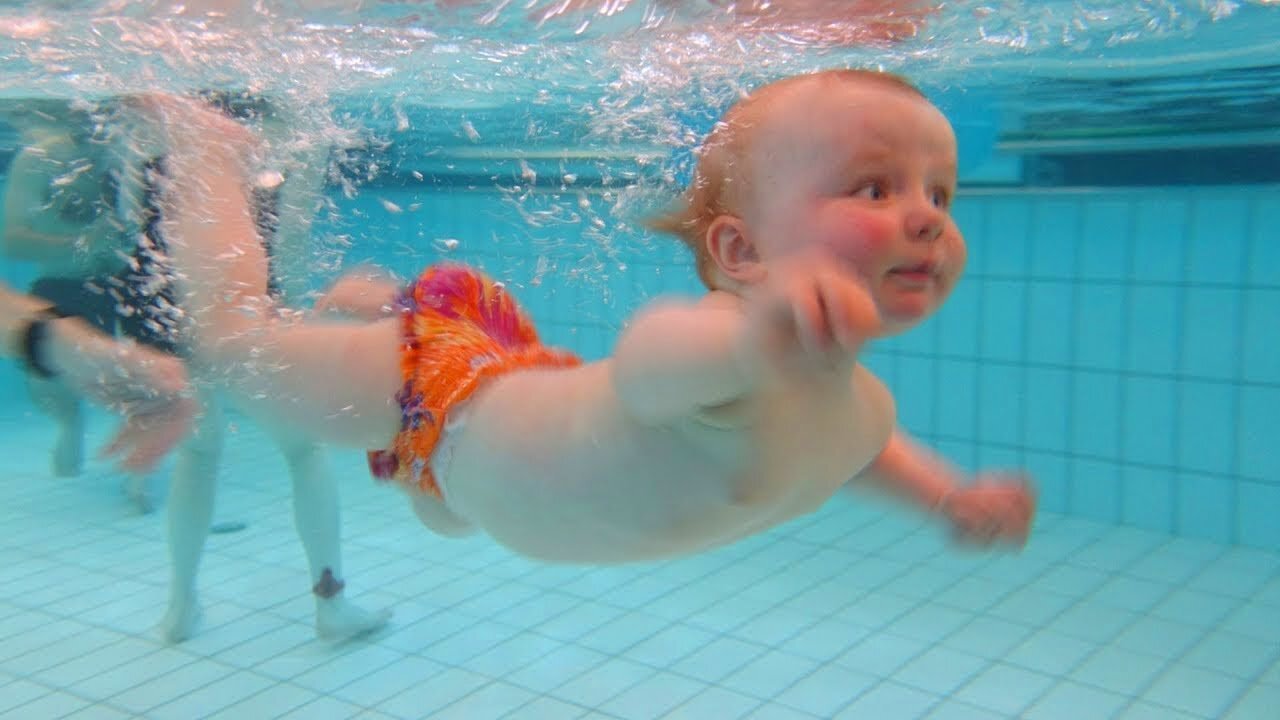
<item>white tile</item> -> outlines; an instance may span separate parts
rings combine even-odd
[[[808,659],[776,651],[768,651],[754,659],[719,682],[723,687],[741,693],[763,699],[770,699],[810,674],[819,667],[818,663]]]
[[[703,720],[707,718],[722,718],[726,720],[733,720],[742,716],[760,704],[759,700],[742,694],[716,687],[711,687],[674,709],[662,718],[662,720]]]
[[[403,692],[380,703],[375,709],[393,717],[413,718],[430,717],[435,712],[470,694],[479,688],[490,683],[490,679],[472,672],[453,668],[448,668],[441,672],[422,679]]]
[[[598,710],[628,720],[644,720],[648,718],[661,717],[702,691],[709,689],[706,684],[669,673],[661,672],[648,677],[600,705]]]
[[[547,692],[572,680],[603,663],[609,657],[602,653],[573,645],[564,645],[518,670],[503,679],[536,692]]]
[[[652,637],[669,625],[669,621],[663,618],[639,612],[630,612],[600,626],[578,638],[577,643],[589,648],[608,654],[618,654]]]
[[[391,664],[402,657],[400,653],[374,645],[366,645],[356,642],[340,649],[341,653],[329,661],[293,678],[292,682],[319,692],[331,692],[335,689],[359,679]]]
[[[63,716],[60,720],[129,720],[135,716],[122,710],[116,709],[106,705],[100,703],[87,705],[79,710],[68,715]]]
[[[274,716],[270,714],[276,704],[291,704],[293,696],[284,692],[279,698],[273,698],[267,702],[267,710],[260,715],[251,714],[232,714],[229,709],[223,712],[227,720],[243,720],[247,717],[275,717],[279,720],[309,720],[351,718],[364,718],[368,720],[386,720],[395,716],[369,711],[363,711],[360,707],[329,697],[322,696]]]
[[[1280,684],[1256,683],[1245,691],[1230,707],[1223,717],[1227,720],[1247,720],[1266,717],[1268,713],[1272,713],[1280,703]]]
[[[99,673],[80,681],[76,686],[76,692],[90,698],[103,700],[133,688],[171,676],[182,668],[195,662],[195,658],[175,649],[163,648],[137,658],[125,664],[104,666]],[[166,697],[157,702],[170,699]]]
[[[877,684],[879,680],[875,676],[845,669],[835,665],[827,665],[819,667],[770,699],[775,702],[807,712],[818,717],[829,717]]]
[[[715,634],[696,628],[684,625],[676,624],[667,627],[629,649],[626,654],[630,659],[657,667],[667,667],[705,646],[716,638]]]
[[[52,692],[49,687],[23,679],[17,679],[4,684],[0,685],[0,712],[8,711],[25,705]]]
[[[1144,694],[1146,699],[1190,713],[1206,717],[1220,717],[1242,692],[1247,689],[1248,683],[1239,679],[1216,671],[1182,665],[1173,665],[1164,672]]]
[[[84,699],[68,693],[52,692],[41,696],[10,711],[14,718],[60,718],[73,713],[84,711],[91,707],[91,703]]]
[[[446,668],[440,664],[418,657],[403,657],[352,682],[330,691],[331,696],[364,707],[373,707],[421,682],[425,679],[443,673]]]
[[[550,694],[565,701],[586,707],[595,708],[655,674],[654,669],[622,659],[610,659],[581,674],[556,688]]]
[[[1010,716],[1020,712],[1041,696],[1053,684],[1053,679],[1045,675],[1007,665],[993,665],[972,679],[951,696],[983,708],[993,709]]]
[[[231,706],[272,687],[274,680],[250,672],[240,671],[221,677],[213,682],[187,693],[176,699],[147,711],[147,716],[159,720],[167,719],[180,720],[208,715]]]
[[[184,665],[158,677],[136,685],[113,696],[108,700],[112,704],[139,713],[145,713],[179,698],[187,696],[209,685],[232,676],[237,672],[234,668],[210,661],[198,661]]]
[[[477,718],[501,718],[521,707],[526,706],[536,699],[536,696],[524,689],[501,682],[494,682],[483,687],[438,711],[432,713],[431,717],[441,720],[473,720]]]
[[[567,720],[580,717],[587,712],[584,708],[546,696],[534,699],[526,704],[517,706],[506,715],[502,716],[502,720]]]
[[[262,691],[247,697],[227,706],[212,716],[209,720],[243,720],[247,718],[274,718],[289,717],[295,713],[303,713],[306,707],[315,713],[309,717],[345,717],[359,711],[357,707],[330,697],[324,697],[311,690],[287,683],[282,683],[277,681]],[[322,710],[326,704],[345,708],[341,714],[332,707]]]

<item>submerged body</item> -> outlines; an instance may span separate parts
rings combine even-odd
[[[879,73],[837,71],[779,81],[736,105],[708,140],[690,196],[690,219],[680,221],[711,292],[698,302],[659,302],[637,313],[609,360],[568,369],[538,367],[537,336],[507,325],[492,303],[509,303],[497,284],[472,278],[469,305],[449,290],[421,292],[430,270],[414,286],[415,307],[396,306],[403,294],[387,282],[341,280],[321,306],[359,317],[364,323],[282,320],[267,293],[266,262],[251,221],[242,147],[250,143],[243,129],[189,103],[153,98],[149,109],[170,145],[173,168],[163,223],[191,317],[193,368],[259,419],[304,437],[388,453],[421,521],[445,536],[479,528],[521,555],[561,562],[618,563],[681,555],[729,543],[815,510],[850,481],[887,492],[943,519],[961,540],[983,545],[1025,542],[1034,512],[1034,494],[1021,478],[964,483],[958,472],[912,443],[895,425],[890,394],[857,361],[865,342],[910,328],[938,309],[965,265],[964,242],[948,211],[955,184],[956,145],[949,123],[914,87]],[[478,331],[474,318],[495,319],[493,337]],[[473,382],[490,362],[503,372]]]
[[[816,371],[779,369],[750,397],[725,398],[710,405],[690,405],[687,414],[656,420],[644,417],[619,392],[637,352],[632,339],[676,323],[688,327],[720,326],[727,337],[747,332],[740,299],[716,292],[695,303],[665,303],[640,314],[620,342],[617,357],[572,368],[520,369],[485,384],[466,402],[451,409],[438,447],[430,462],[443,495],[442,499],[404,482],[421,520],[440,534],[457,535],[476,527],[519,554],[555,562],[606,563],[652,559],[694,552],[732,542],[817,509],[884,451],[894,427],[893,400],[880,381],[858,365]],[[402,411],[393,400],[400,388],[396,366],[406,341],[396,318],[358,326],[294,325],[299,339],[318,354],[323,346],[335,362],[315,372],[344,382],[329,383],[330,393],[277,400],[303,391],[297,374],[283,387],[266,372],[251,373],[253,389],[237,380],[226,387],[262,423],[309,428],[327,442],[358,447],[384,447],[402,424]],[[245,336],[264,365],[284,362],[270,352],[279,346]],[[385,287],[379,299],[368,303],[374,314],[391,312],[393,287]],[[352,369],[335,361],[342,357],[379,359]],[[349,344],[339,353],[329,344],[342,335]],[[723,361],[733,363],[734,348],[725,346]],[[226,372],[208,372],[207,377],[228,379]]]

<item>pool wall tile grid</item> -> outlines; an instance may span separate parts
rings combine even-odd
[[[237,422],[226,453],[216,519],[246,522],[245,531],[211,537],[200,577],[206,618],[199,634],[183,645],[165,646],[153,630],[163,610],[167,566],[162,516],[134,516],[110,472],[96,465],[81,479],[50,480],[40,451],[7,458],[0,487],[0,717],[293,718],[964,718],[1165,718],[1263,720],[1280,700],[1280,554],[1046,513],[1031,543],[1021,555],[973,555],[950,548],[938,531],[873,500],[841,496],[815,515],[719,551],[667,563],[611,568],[550,567],[516,557],[482,538],[449,542],[422,530],[397,492],[370,482],[358,453],[331,455],[343,481],[344,551],[351,597],[366,606],[393,608],[392,626],[373,638],[332,646],[313,640],[305,563],[290,520],[288,481],[273,446],[251,426]],[[47,426],[10,415],[3,420],[16,447],[43,448],[51,439]],[[94,441],[106,439],[107,419],[95,418]]]

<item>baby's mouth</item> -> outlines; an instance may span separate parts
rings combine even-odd
[[[939,268],[936,262],[924,262],[890,268],[889,275],[901,284],[913,287],[925,287],[931,284],[937,276]]]

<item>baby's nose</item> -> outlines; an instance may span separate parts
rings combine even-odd
[[[905,221],[907,236],[913,240],[932,241],[938,238],[942,231],[945,221],[945,213],[931,203],[917,206],[908,211]]]

